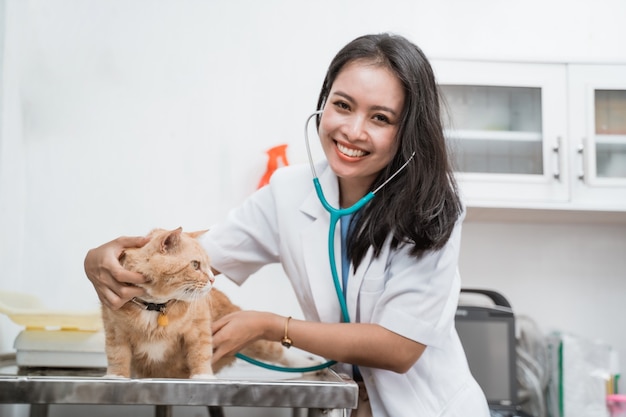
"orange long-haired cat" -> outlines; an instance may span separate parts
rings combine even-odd
[[[108,362],[107,377],[168,378],[192,378],[201,379],[214,378],[214,373],[236,360],[234,356],[224,358],[212,366],[211,361],[213,352],[211,326],[213,320],[240,309],[231,303],[225,294],[212,287],[214,278],[211,272],[209,257],[196,239],[204,232],[186,233],[180,228],[172,231],[156,229],[149,234],[150,241],[141,248],[126,250],[119,259],[125,268],[143,274],[148,281],[140,286],[145,289],[146,295],[139,299],[134,299],[116,311],[103,306],[102,310],[105,333],[105,347]],[[257,359],[289,367],[311,366],[314,359],[288,353],[280,343],[260,340],[240,352]]]

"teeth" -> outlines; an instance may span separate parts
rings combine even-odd
[[[367,153],[361,150],[348,148],[344,146],[337,142],[337,146],[340,152],[348,156],[353,157],[359,157],[363,156]]]

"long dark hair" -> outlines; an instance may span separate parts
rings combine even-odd
[[[393,233],[391,244],[393,249],[405,244],[412,245],[410,252],[414,257],[420,257],[427,251],[442,248],[450,237],[455,223],[463,209],[457,190],[448,154],[441,121],[439,92],[431,66],[424,54],[418,47],[403,37],[390,34],[376,34],[359,37],[340,50],[330,64],[319,95],[317,110],[323,109],[334,81],[346,64],[356,60],[361,60],[388,68],[397,76],[404,88],[405,98],[397,139],[399,143],[398,150],[391,162],[381,171],[372,185],[371,191],[375,189],[404,164],[415,151],[414,159],[399,175],[377,192],[376,197],[353,218],[348,239],[348,253],[356,269],[371,246],[374,251],[374,257],[378,256],[389,233]]]

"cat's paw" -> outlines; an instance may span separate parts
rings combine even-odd
[[[213,380],[217,379],[215,375],[213,374],[195,374],[190,377],[190,379],[199,380]]]
[[[120,375],[114,374],[107,374],[102,377],[102,378],[107,379],[131,379],[127,376]]]

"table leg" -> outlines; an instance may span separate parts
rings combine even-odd
[[[168,405],[156,405],[155,408],[155,417],[172,417],[173,415],[172,410],[172,406]]]
[[[49,405],[47,404],[31,404],[30,407],[29,417],[47,417],[48,415],[48,411]]]
[[[208,413],[209,417],[224,417],[224,414],[223,407],[219,406],[208,406]]]

